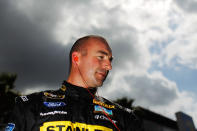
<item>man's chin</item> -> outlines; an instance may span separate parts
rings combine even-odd
[[[104,84],[102,83],[97,86],[100,87]]]
[[[96,78],[95,81],[95,85],[98,87],[102,86],[104,81],[105,81],[106,77],[104,78]]]
[[[102,86],[104,81],[102,80],[98,81],[97,82],[97,87],[98,87]]]

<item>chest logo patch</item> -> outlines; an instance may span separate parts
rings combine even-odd
[[[55,99],[64,99],[65,97],[65,95],[58,95],[46,92],[44,92],[44,96],[48,97],[46,98]]]
[[[113,105],[109,105],[100,101],[99,101],[95,99],[93,99],[93,103],[104,107],[107,108],[115,108],[115,106]]]
[[[77,122],[73,123],[70,121],[55,121],[51,122],[46,122],[43,124],[44,125],[40,127],[40,131],[114,131],[111,129],[103,126],[97,125],[92,125],[83,123],[79,123]]]
[[[15,124],[11,123],[8,123],[7,127],[6,127],[5,131],[13,131],[15,127]]]
[[[64,106],[67,105],[63,102],[43,102],[46,107],[52,108]]]
[[[104,107],[97,105],[95,105],[94,108],[94,112],[97,113],[104,113],[105,115],[105,113],[109,115],[113,115],[112,110],[108,109],[107,109]]]

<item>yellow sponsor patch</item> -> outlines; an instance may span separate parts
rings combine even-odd
[[[44,92],[44,94],[47,98],[54,99],[64,99],[65,97],[65,95],[58,95],[46,92]]]
[[[111,129],[103,126],[95,125],[91,125],[83,123],[79,123],[77,122],[73,123],[70,121],[54,121],[52,122],[45,122],[41,128],[40,126],[40,131],[114,131]]]
[[[64,85],[62,85],[61,89],[62,91],[66,91],[66,86]]]
[[[93,103],[107,108],[115,108],[115,106],[113,105],[109,105],[97,100],[93,99]]]

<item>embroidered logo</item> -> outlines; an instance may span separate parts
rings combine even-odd
[[[44,94],[47,98],[54,99],[64,99],[65,97],[65,95],[58,95],[46,92],[44,92]]]
[[[14,127],[15,129],[15,124],[12,123],[8,123],[7,127],[6,127],[5,131],[13,131]]]
[[[104,107],[97,105],[95,105],[94,108],[94,112],[97,113],[97,112],[101,113],[105,113],[109,115],[113,115],[112,110],[108,109],[107,109]]]
[[[45,106],[50,107],[48,108],[52,108],[64,106],[67,105],[63,102],[43,102]]]
[[[40,116],[54,115],[58,114],[59,115],[67,115],[67,112],[63,111],[53,111],[51,112],[42,113],[41,111]]]
[[[27,96],[20,96],[21,98],[24,102],[28,101],[28,100]]]
[[[113,105],[109,105],[95,99],[93,99],[93,103],[107,108],[115,108],[115,106]]]
[[[98,125],[85,124],[85,123],[74,122],[74,123],[70,121],[53,121],[51,122],[45,122],[44,121],[43,126],[40,127],[40,131],[113,131],[112,129],[104,126]]]

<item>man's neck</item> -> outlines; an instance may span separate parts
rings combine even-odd
[[[87,88],[88,88],[85,84],[82,79],[76,76],[72,77],[74,76],[70,75],[67,80],[67,82],[80,87]]]

